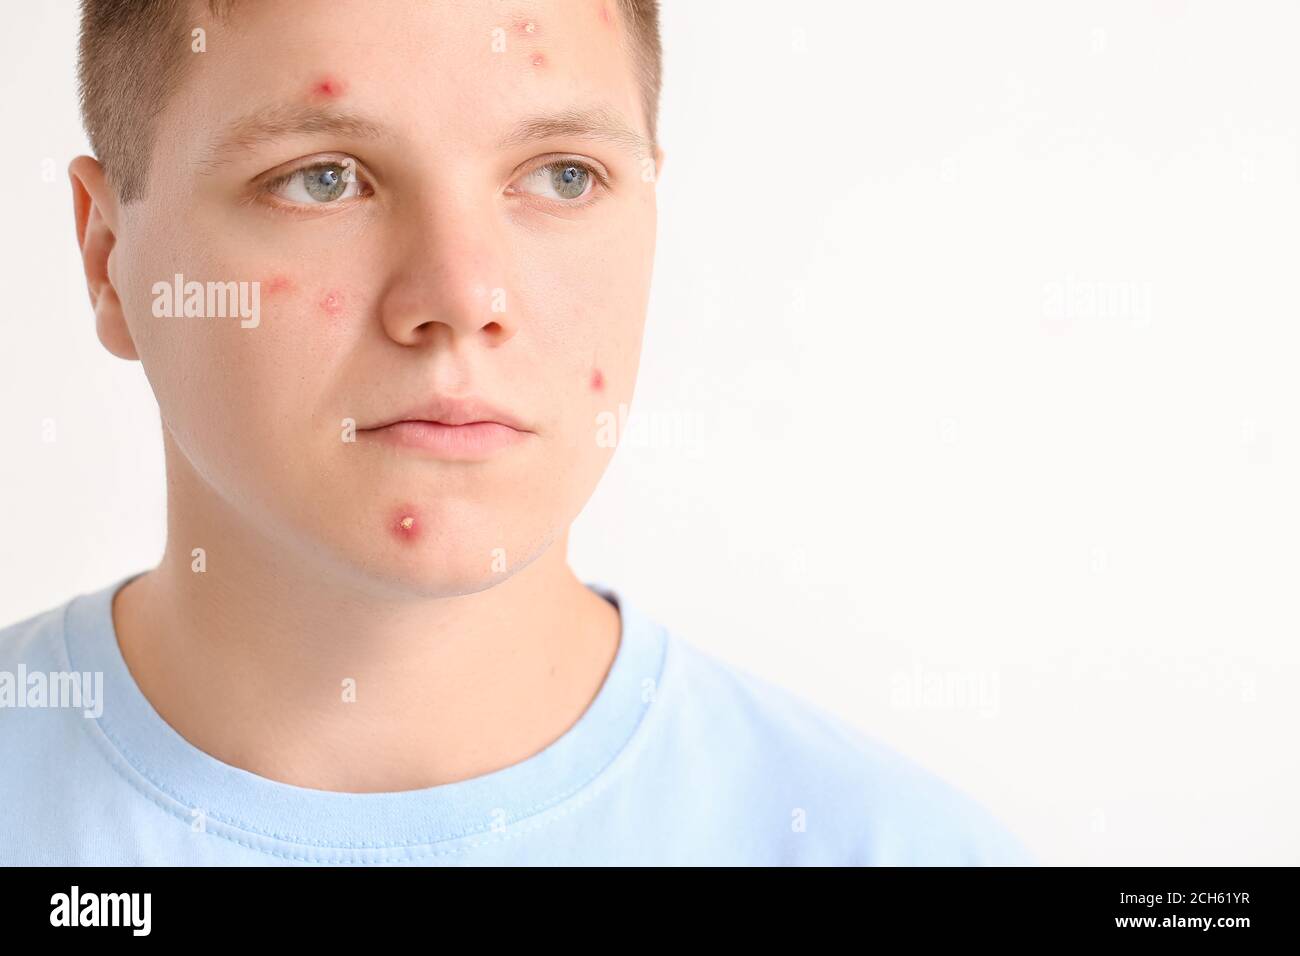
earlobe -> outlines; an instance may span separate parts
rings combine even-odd
[[[89,156],[78,156],[69,166],[69,175],[73,193],[76,236],[91,302],[95,314],[97,336],[109,352],[123,359],[138,360],[139,356],[131,338],[120,299],[112,282],[109,263],[116,241],[118,214],[117,200],[99,162]]]

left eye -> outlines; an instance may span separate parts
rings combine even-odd
[[[269,191],[281,199],[302,204],[324,204],[334,202],[360,194],[361,186],[354,167],[349,164],[331,162],[301,168],[270,185]]]
[[[581,198],[592,189],[596,175],[592,167],[580,162],[571,160],[562,160],[540,167],[527,175],[521,181],[524,191],[564,201],[573,201]]]

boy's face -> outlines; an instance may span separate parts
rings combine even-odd
[[[132,343],[156,394],[186,484],[223,503],[279,546],[317,554],[325,563],[423,595],[469,593],[505,579],[563,535],[592,492],[612,453],[596,417],[631,402],[655,249],[655,158],[629,142],[573,128],[529,139],[530,119],[593,112],[646,136],[640,93],[615,0],[517,2],[239,2],[225,25],[196,14],[207,50],[188,54],[187,74],[158,121],[145,198],[122,209],[109,268]],[[398,430],[373,428],[416,413],[439,396],[478,398],[513,416],[526,431],[495,451],[438,452],[401,445]],[[187,282],[259,282],[256,327],[238,317],[158,317],[156,283],[172,284],[177,273]]]

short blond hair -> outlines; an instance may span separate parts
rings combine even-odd
[[[123,204],[144,196],[156,121],[172,92],[178,88],[183,78],[190,35],[190,0],[83,0],[78,66],[81,113],[90,144]],[[657,144],[657,123],[662,75],[662,53],[659,23],[659,0],[616,0],[626,28],[651,144]],[[210,14],[218,18],[226,18],[237,0],[206,0]]]

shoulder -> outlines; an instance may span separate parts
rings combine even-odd
[[[20,620],[0,627],[0,672],[12,673],[21,664],[29,671],[37,666],[51,670],[62,661],[62,642],[64,623],[67,611],[76,598],[71,598],[55,606],[51,607]]]
[[[65,616],[76,597],[61,604],[0,628],[0,752],[7,754],[6,772],[0,772],[0,804],[12,797],[12,788],[20,786],[23,779],[33,779],[40,768],[48,766],[49,753],[69,755],[80,731],[68,717],[72,711],[58,705],[69,691],[70,682],[84,683],[69,664],[65,636]]]
[[[790,847],[793,861],[885,865],[1037,865],[1037,859],[988,809],[935,773],[791,691],[727,662],[669,631],[664,690],[674,703],[671,716],[679,735],[692,737],[710,762],[726,772],[713,778],[730,781],[731,798],[750,801],[766,819],[779,819],[791,829],[782,842]]]

